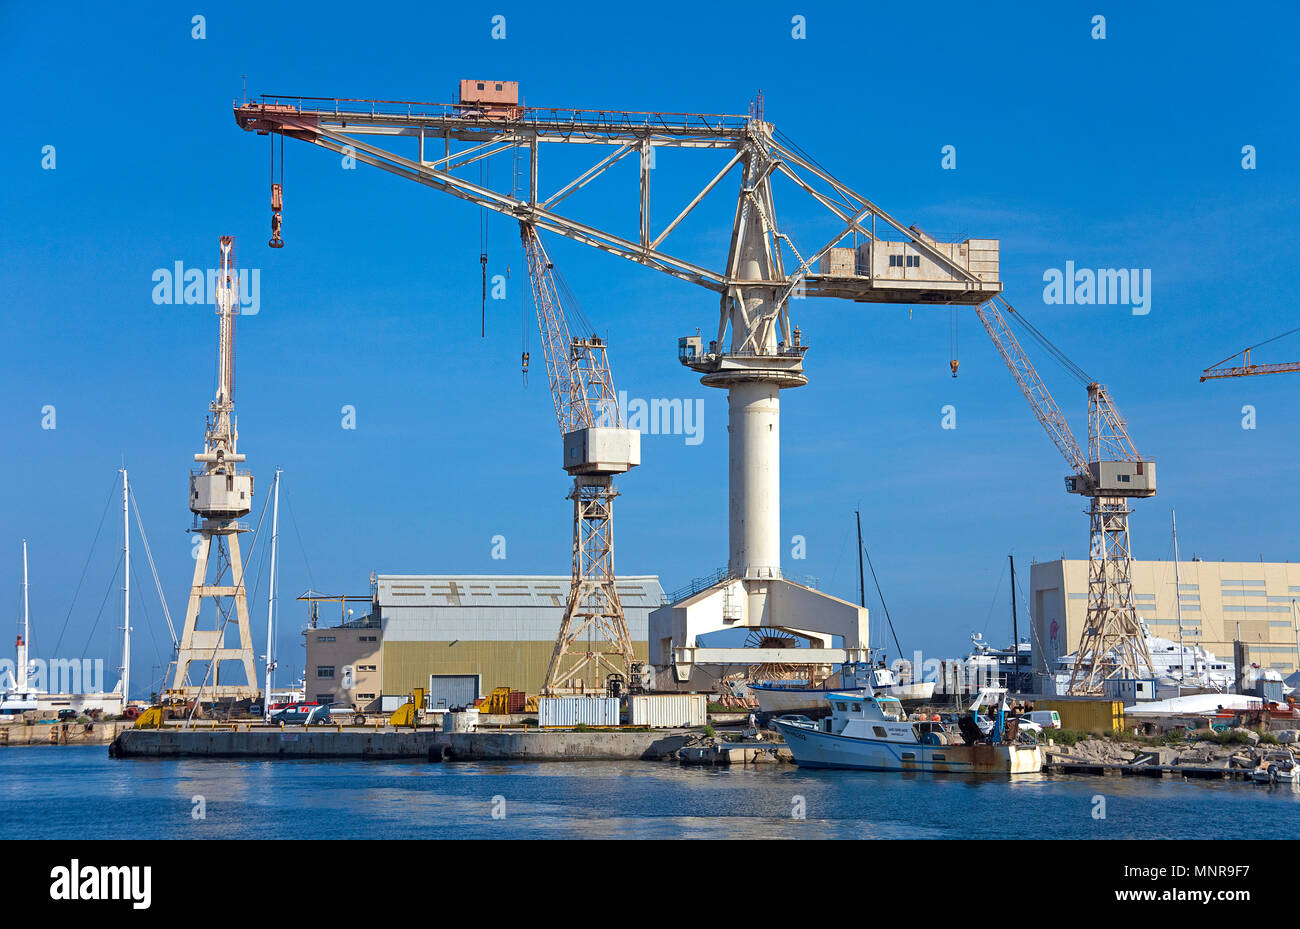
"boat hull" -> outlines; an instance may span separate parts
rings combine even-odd
[[[1043,753],[1037,745],[936,745],[844,737],[804,727],[778,722],[777,726],[796,762],[800,767],[888,771],[909,771],[1008,775],[1041,772],[1043,763]]]

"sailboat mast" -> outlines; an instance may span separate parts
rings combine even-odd
[[[129,491],[127,471],[124,467],[121,471],[122,477],[123,558],[123,624],[122,665],[120,677],[122,702],[124,712],[129,701],[130,669],[131,654],[130,649],[130,556],[129,533]]]
[[[860,511],[855,510],[857,525],[859,576],[860,605],[865,607],[865,592],[864,579],[863,556],[863,547],[860,516]]]
[[[28,675],[29,667],[28,652],[30,637],[30,624],[28,586],[28,572],[27,543],[25,538],[22,542],[23,564],[23,631],[18,643],[17,656],[18,663],[17,676],[17,690],[26,693],[28,686]]]
[[[1013,655],[1013,678],[1012,683],[1013,689],[1020,689],[1020,672],[1018,628],[1018,621],[1016,599],[1016,585],[1014,559],[1013,555],[1009,553],[1011,610],[1013,623],[1013,641],[1012,645]]]
[[[1180,696],[1183,683],[1185,679],[1185,660],[1183,622],[1181,606],[1181,590],[1179,566],[1179,557],[1176,527],[1176,519],[1175,510],[1171,507],[1171,525],[1173,537],[1175,572],[1176,615],[1178,624],[1179,644],[1179,654],[1180,658],[1179,665],[1180,672],[1179,691]]]
[[[269,718],[270,708],[270,697],[273,684],[272,674],[276,664],[274,660],[274,616],[277,596],[276,571],[276,564],[278,544],[278,505],[281,470],[276,469],[273,491],[273,515],[270,560],[270,579],[268,597],[267,640],[265,682],[263,697],[264,714]]]

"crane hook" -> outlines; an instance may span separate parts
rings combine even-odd
[[[950,362],[950,366],[952,373],[952,378],[958,378],[958,373],[959,361],[956,359],[952,359]]]
[[[282,184],[273,182],[271,199],[272,215],[271,224],[272,236],[268,244],[271,248],[282,248],[284,244],[280,234],[282,222]]]

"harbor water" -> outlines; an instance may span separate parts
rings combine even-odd
[[[101,745],[10,749],[0,753],[0,839],[199,838],[269,839],[478,838],[1224,838],[1291,838],[1300,833],[1300,790],[1226,781],[1035,775],[1005,778],[802,770],[790,765],[712,769],[643,762],[572,762],[483,764],[360,761],[112,760]]]

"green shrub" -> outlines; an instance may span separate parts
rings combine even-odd
[[[1052,739],[1056,744],[1068,747],[1073,745],[1087,738],[1086,734],[1080,730],[1060,729],[1055,730],[1049,730],[1044,733],[1045,736]]]
[[[716,736],[716,731],[712,725],[706,725],[703,730],[705,736],[711,738]]]

